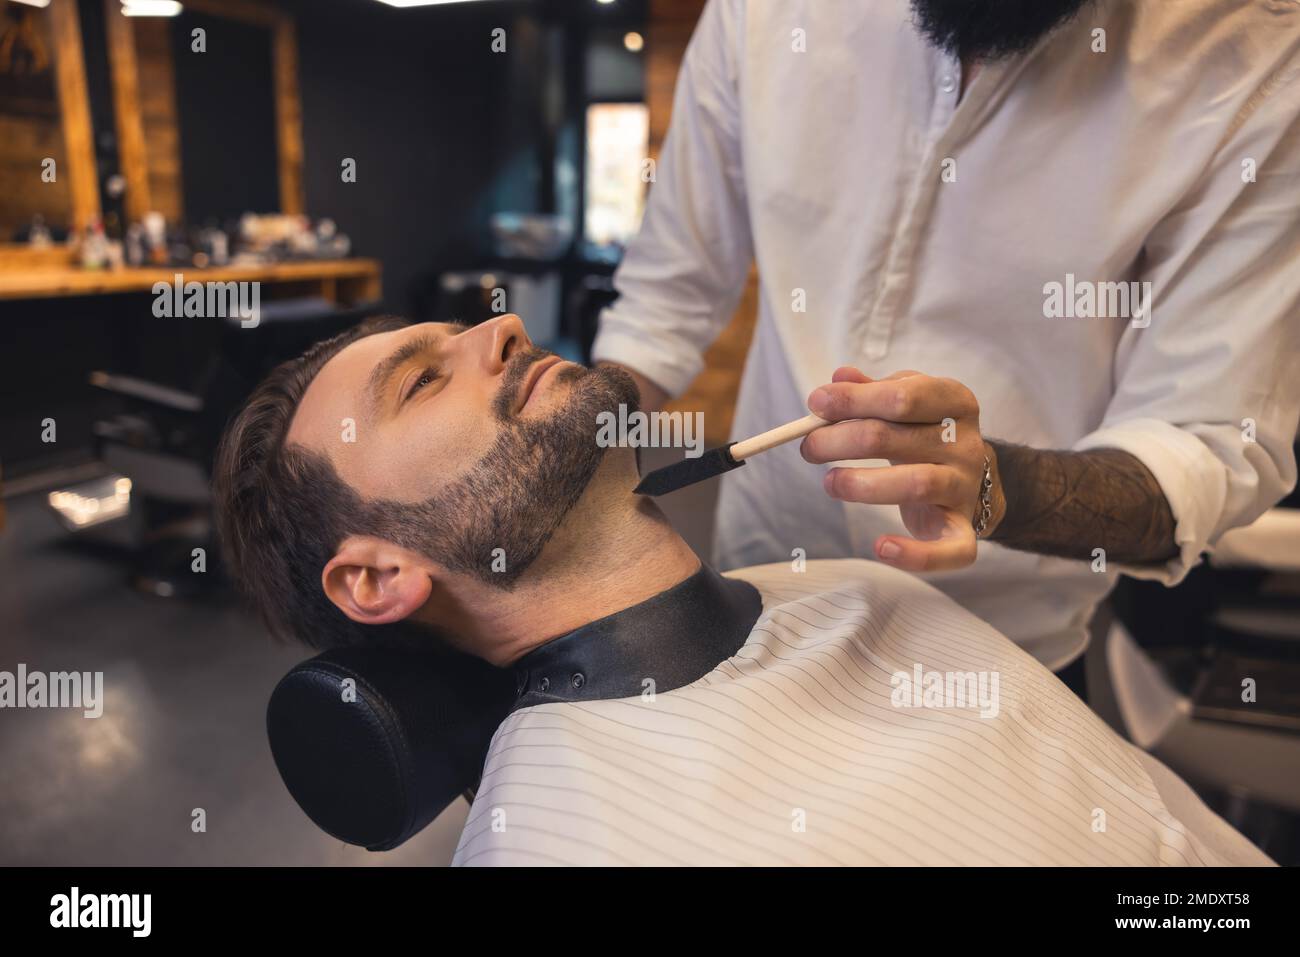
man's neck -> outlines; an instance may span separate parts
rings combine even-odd
[[[587,491],[516,586],[508,591],[468,578],[456,581],[455,599],[447,592],[433,599],[420,616],[454,637],[457,646],[502,667],[551,639],[646,600],[685,580],[701,568],[699,559],[650,499],[632,494],[638,476],[632,455],[607,455]]]

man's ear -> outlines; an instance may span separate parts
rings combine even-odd
[[[376,625],[392,623],[406,619],[427,603],[432,590],[432,575],[437,572],[432,563],[415,553],[378,538],[363,536],[352,536],[344,541],[322,572],[322,586],[327,596],[348,618],[361,624]]]

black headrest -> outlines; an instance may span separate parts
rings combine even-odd
[[[278,684],[268,704],[267,727],[273,758],[291,795],[315,823],[335,838],[373,850],[393,849],[423,828],[460,794],[477,786],[491,737],[517,698],[513,672],[429,642],[427,649],[384,646],[350,648],[323,653],[294,667]]]

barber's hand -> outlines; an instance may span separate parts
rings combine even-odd
[[[830,384],[815,390],[809,398],[809,410],[835,423],[810,433],[802,442],[801,455],[813,464],[856,459],[888,459],[889,468],[830,468],[824,482],[828,495],[845,501],[899,505],[903,523],[914,537],[883,535],[874,544],[876,555],[885,563],[910,571],[957,569],[973,563],[977,552],[973,519],[979,509],[985,456],[995,457],[980,433],[978,403],[970,390],[955,380],[928,376],[914,371],[901,371],[874,381],[853,367],[837,369]],[[1005,508],[996,493],[990,531]]]

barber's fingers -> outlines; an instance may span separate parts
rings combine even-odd
[[[832,382],[850,382],[865,383],[875,381],[855,367],[849,366],[842,366],[837,369],[832,377]],[[924,374],[914,370],[899,370],[879,381],[893,380]]]
[[[956,420],[977,417],[978,404],[969,389],[956,380],[916,374],[910,375],[895,373],[901,377],[866,382],[838,381],[819,387],[809,396],[808,405],[810,411],[832,421],[851,418],[880,418],[896,422],[938,422],[949,418]]]
[[[832,382],[845,382],[866,383],[874,381],[855,367],[845,366],[836,369],[832,377]]]
[[[875,543],[875,553],[882,562],[907,571],[920,572],[951,570],[967,567],[975,562],[978,553],[976,536],[968,518],[951,512],[950,530],[936,540],[921,540],[900,536],[881,536]]]
[[[961,472],[948,466],[929,464],[903,464],[894,466],[874,468],[837,467],[829,470],[824,478],[824,488],[831,497],[847,501],[871,504],[930,505],[969,507],[971,496]]]
[[[942,463],[959,460],[966,451],[957,443],[943,441],[944,426],[937,423],[903,424],[872,418],[840,421],[817,429],[804,438],[800,447],[801,456],[810,463],[821,464],[842,460],[861,459],[882,459],[906,463]]]

